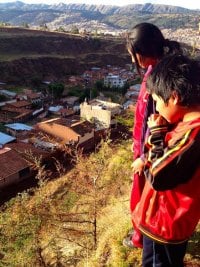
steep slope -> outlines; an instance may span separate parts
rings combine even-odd
[[[58,33],[30,30],[15,28],[0,28],[0,80],[7,82],[22,82],[26,81],[28,83],[33,77],[37,76],[43,79],[51,78],[52,79],[62,79],[67,75],[76,74],[80,74],[85,70],[93,66],[104,66],[108,64],[123,66],[130,60],[125,47],[125,40],[121,39],[111,39],[81,37],[81,36]]]
[[[6,266],[18,267],[33,266],[41,267],[46,266],[53,267],[57,266],[96,267],[110,266],[114,267],[125,266],[141,267],[141,250],[135,249],[131,250],[122,246],[122,239],[127,233],[131,226],[129,210],[129,196],[131,184],[131,176],[132,172],[131,167],[132,157],[130,140],[123,141],[115,145],[111,145],[107,142],[103,143],[98,152],[94,152],[88,157],[83,157],[78,154],[76,165],[69,173],[51,181],[41,181],[41,186],[31,191],[22,193],[5,204],[0,211],[0,228],[1,230],[0,241],[1,250],[0,255],[0,266]],[[200,266],[199,253],[200,245],[199,241],[200,229],[200,224],[189,243],[185,262],[187,267],[196,267]]]

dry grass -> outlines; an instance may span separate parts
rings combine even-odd
[[[122,246],[122,241],[131,227],[129,208],[129,201],[130,179],[131,173],[130,164],[132,156],[130,152],[130,143],[124,143],[111,148],[109,144],[105,144],[102,149],[98,153],[94,153],[90,158],[81,158],[76,167],[67,174],[53,181],[42,184],[40,188],[34,190],[34,196],[24,193],[7,203],[3,210],[0,213],[0,228],[1,232],[0,241],[0,266],[24,267],[28,266],[33,267],[47,266],[51,267],[58,266],[99,267],[141,267],[141,249],[130,250]],[[186,256],[186,267],[196,267],[200,266],[200,244],[199,240],[200,234],[200,226],[198,226],[194,236],[189,243],[188,252]],[[97,227],[96,249],[94,245],[94,218],[96,218]],[[95,183],[95,191],[92,182],[94,179],[98,178]],[[96,217],[94,215],[95,206],[97,209]]]

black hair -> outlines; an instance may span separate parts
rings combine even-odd
[[[179,43],[175,41],[171,41],[167,39],[165,39],[162,33],[158,27],[153,24],[149,23],[140,23],[131,29],[127,36],[127,48],[132,54],[135,60],[135,62],[137,70],[139,70],[139,65],[138,61],[136,57],[136,53],[141,55],[141,56],[154,58],[155,59],[160,59],[166,54],[181,53],[181,48]]]
[[[164,100],[165,103],[168,103],[169,100],[175,91],[179,97],[179,105],[186,106],[196,106],[196,105],[200,106],[200,61],[195,60],[183,55],[171,55],[162,59],[155,67],[150,75],[147,80],[146,87],[147,85],[147,91],[152,94],[153,93]]]

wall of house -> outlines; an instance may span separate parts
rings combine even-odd
[[[92,133],[87,133],[83,136],[80,136],[79,140],[79,144],[81,144],[93,138],[94,138],[94,131],[90,132]]]
[[[15,137],[20,136],[26,136],[28,132],[27,130],[17,130],[19,131],[9,128],[8,126],[6,130],[7,132],[8,133]]]
[[[18,181],[19,177],[19,175],[20,174],[17,173],[13,174],[7,177],[0,180],[0,188],[2,188],[6,186],[10,185]]]
[[[6,129],[7,133],[13,135],[11,136],[16,136],[16,130],[12,129],[8,127]]]
[[[110,75],[106,76],[104,80],[104,84],[107,86],[114,87],[123,87],[125,83],[126,80],[122,79],[120,76],[116,75]]]
[[[18,182],[29,177],[30,177],[30,169],[31,168],[27,167],[23,169],[18,172],[11,175],[5,178],[1,179],[0,180],[0,188],[6,187],[7,186]]]
[[[98,123],[98,121],[102,124],[102,128],[108,128],[110,126],[111,118],[111,111],[101,109],[97,109],[91,106],[92,105],[88,105],[84,103],[80,106],[81,111],[80,114],[81,117],[87,119],[85,120],[91,121],[93,118],[95,122]]]

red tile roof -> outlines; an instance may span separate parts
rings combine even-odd
[[[71,140],[78,141],[78,134],[72,131],[69,127],[59,124],[56,122],[49,122],[47,123],[38,123],[37,125],[38,129],[54,137],[58,138],[64,142],[70,141]]]
[[[9,106],[15,107],[16,108],[20,108],[28,106],[32,105],[31,104],[30,102],[23,100],[22,101],[12,102],[14,103],[9,103]]]
[[[63,142],[72,141],[70,140],[77,141],[78,141],[78,137],[92,132],[94,127],[93,126],[90,122],[84,121],[71,121],[64,119],[60,119],[56,120],[53,120],[45,122],[39,123],[37,124],[37,128],[42,131],[57,138],[59,138]]]
[[[0,168],[0,179],[3,179],[13,174],[17,173],[21,170],[25,169],[25,168],[29,167],[29,166],[26,160],[24,159],[16,152],[7,147],[0,149],[0,163],[1,161]]]
[[[41,93],[29,93],[31,94],[27,94],[27,97],[30,99],[36,99],[41,98]]]
[[[45,158],[46,157],[50,154],[49,153],[41,149],[37,148],[33,145],[29,143],[19,142],[14,142],[16,143],[11,143],[6,145],[6,147],[8,147],[17,152],[18,153],[22,154],[22,155],[23,158],[27,158],[27,153],[31,152],[34,156],[39,157],[41,156]]]
[[[2,106],[2,111],[8,112],[6,111],[10,112],[14,112],[18,114],[32,113],[30,112],[32,112],[31,109],[20,108],[12,107],[4,106],[3,108]]]

